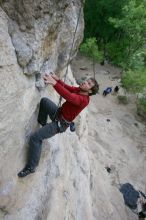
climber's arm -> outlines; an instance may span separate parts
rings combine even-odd
[[[63,98],[69,102],[71,102],[73,104],[77,105],[81,105],[82,101],[82,97],[74,93],[72,93],[65,88],[64,87],[63,85],[62,85],[57,81],[50,75],[46,75],[48,76],[44,76],[44,80],[46,84],[48,84],[52,85],[55,89]]]
[[[77,87],[71,86],[65,83],[61,80],[59,78],[56,74],[51,72],[51,76],[60,84],[65,88],[71,92],[78,92],[79,91],[79,87]]]

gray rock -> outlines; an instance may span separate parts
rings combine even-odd
[[[72,42],[75,29],[77,22],[80,5],[80,1],[75,1],[73,2],[68,0],[62,1],[42,1],[38,0],[34,1],[26,0],[25,1],[19,0],[4,1],[2,7],[9,17],[9,32],[12,39],[13,45],[15,49],[18,62],[21,67],[25,69],[25,73],[29,75],[33,75],[36,71],[40,72],[44,65],[52,68],[52,60],[54,64],[53,68],[58,70],[63,69],[66,65],[68,61]],[[78,47],[81,42],[83,38],[83,15],[81,15],[71,57],[71,59],[76,55]]]
[[[33,53],[32,54],[32,50],[28,45],[27,47],[27,42],[26,44],[25,39],[22,38],[24,37],[17,35],[16,32],[13,36],[12,34],[12,40],[14,48],[15,48],[18,61],[18,62],[21,67],[25,67],[30,61],[32,57]]]
[[[38,127],[37,120],[37,113],[41,96],[48,96],[58,103],[58,97],[51,87],[47,90],[42,79],[44,72],[54,71],[57,69],[62,73],[67,64],[73,36],[78,16],[79,7],[81,3],[78,0],[74,1],[67,0],[63,1],[54,0],[56,1],[46,0],[42,1],[38,0],[14,0],[8,1],[6,0],[1,2],[0,13],[0,97],[0,146],[0,219],[22,219],[53,219],[55,220],[64,218],[63,207],[56,212],[56,192],[55,182],[63,174],[63,170],[60,166],[60,162],[64,157],[64,151],[62,146],[62,152],[59,147],[63,140],[61,140],[59,135],[54,138],[55,142],[51,143],[46,142],[43,146],[43,150],[39,168],[34,176],[33,175],[23,180],[18,179],[17,174],[25,165],[28,146],[29,135]],[[71,59],[75,56],[78,47],[82,40],[83,34],[83,13],[80,20],[71,57]],[[70,197],[66,196],[66,201],[62,203],[65,207]],[[53,207],[50,206],[50,198],[52,201]],[[71,213],[76,214],[72,209]],[[61,189],[60,193],[64,193]],[[52,211],[49,214],[48,210]],[[70,216],[73,214],[66,214]],[[80,212],[83,213],[84,209]]]

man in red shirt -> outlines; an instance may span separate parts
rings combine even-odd
[[[21,170],[18,174],[19,177],[24,177],[30,174],[35,172],[35,169],[39,162],[41,154],[42,146],[42,141],[55,135],[59,133],[65,132],[72,122],[76,117],[89,103],[89,96],[96,94],[98,92],[99,86],[95,79],[91,78],[81,83],[79,87],[70,86],[66,84],[58,78],[55,74],[52,73],[44,76],[44,80],[45,84],[52,85],[55,90],[66,100],[60,108],[48,98],[42,98],[40,102],[40,107],[38,117],[38,121],[43,127],[30,136],[29,145],[29,149],[28,160],[27,164],[22,171]],[[52,121],[51,123],[47,123],[47,119],[48,115]]]

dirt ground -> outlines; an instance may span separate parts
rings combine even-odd
[[[135,189],[140,190],[146,193],[146,176],[145,172],[146,164],[146,148],[145,144],[146,140],[146,130],[145,121],[138,116],[136,111],[135,96],[127,94],[129,99],[129,103],[125,105],[119,103],[118,98],[117,99],[118,94],[114,94],[113,92],[105,97],[102,95],[103,91],[106,87],[110,87],[114,88],[116,85],[120,86],[120,69],[110,66],[112,65],[106,64],[103,66],[97,63],[95,66],[95,77],[98,82],[100,86],[99,93],[95,96],[91,97],[91,101],[88,110],[88,131],[88,140],[89,148],[91,152],[91,158],[98,161],[103,168],[107,167],[111,167],[111,173],[110,177],[111,183],[114,186],[119,183],[129,183],[133,185]],[[93,76],[93,65],[92,61],[80,55],[78,55],[72,64],[72,68],[74,76],[78,81],[82,78],[86,77]],[[123,89],[120,89],[119,93],[124,92]]]

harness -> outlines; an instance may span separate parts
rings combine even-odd
[[[73,132],[75,131],[75,123],[73,121],[69,121],[64,118],[61,113],[61,107],[57,109],[56,117],[55,117],[54,121],[56,121],[58,126],[59,130],[60,133],[64,132],[68,127],[70,127],[70,131]]]

